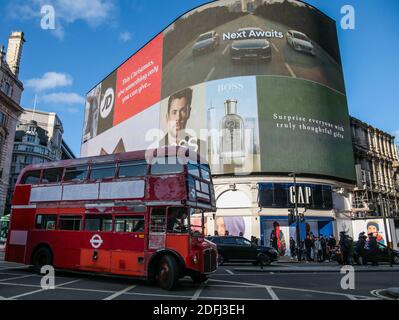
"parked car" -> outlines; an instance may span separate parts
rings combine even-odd
[[[218,260],[219,266],[226,262],[251,262],[256,265],[268,265],[272,262],[278,260],[278,252],[273,248],[263,246],[259,246],[253,243],[247,239],[243,237],[233,236],[223,236],[219,237],[208,237],[207,239],[217,245],[218,253]]]
[[[233,62],[253,60],[261,60],[270,61],[272,58],[272,53],[271,46],[270,42],[266,39],[260,38],[244,38],[246,39],[234,40],[230,46],[230,56]],[[248,35],[252,31],[264,32],[259,28],[241,28],[237,32],[247,31]]]
[[[376,257],[377,262],[385,262],[389,263],[389,255],[387,246],[383,244],[379,243],[379,249],[378,253]],[[399,264],[399,251],[395,250],[391,248],[391,258],[393,263],[395,264]],[[354,242],[354,261],[357,263],[361,263],[357,248],[357,242]]]
[[[219,34],[214,31],[209,31],[209,32],[201,34],[196,40],[192,48],[192,52],[194,56],[207,52],[211,51],[217,48],[220,44],[220,38]]]
[[[311,41],[307,35],[301,32],[293,30],[289,30],[287,33],[286,38],[288,43],[294,50],[302,52],[308,53],[314,56],[315,54],[315,50],[314,46]]]

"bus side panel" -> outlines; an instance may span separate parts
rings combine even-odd
[[[28,205],[30,200],[31,190],[31,185],[17,185],[15,188],[12,200],[12,205]]]
[[[30,264],[33,252],[38,245],[44,244],[50,247],[53,255],[53,265],[56,267],[60,267],[58,259],[59,256],[57,250],[60,241],[69,241],[66,239],[59,239],[59,232],[56,230],[33,230],[29,232],[29,237],[28,246],[26,252],[26,264]]]
[[[150,176],[148,179],[148,201],[178,201],[187,200],[186,179],[182,174],[181,176],[164,176],[156,177]]]
[[[11,215],[10,230],[7,244],[6,249],[5,260],[10,262],[25,263],[25,254],[27,247],[29,244],[29,230],[33,228],[35,221],[35,209],[13,209]]]
[[[185,260],[186,267],[189,267],[191,263],[189,237],[188,235],[176,235],[168,234],[166,238],[166,247],[175,251]]]

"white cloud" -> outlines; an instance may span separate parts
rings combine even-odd
[[[132,38],[132,37],[131,33],[126,31],[127,32],[123,32],[119,34],[119,40],[122,42],[127,42],[131,40]]]
[[[57,93],[54,93],[45,95],[41,97],[41,100],[46,103],[56,104],[61,105],[84,105],[85,103],[85,99],[81,96],[75,93],[70,93],[61,92]],[[72,108],[68,108],[68,110],[70,109]]]
[[[26,86],[35,90],[36,91],[42,91],[55,88],[62,87],[71,86],[73,83],[73,79],[70,75],[62,73],[52,72],[47,72],[40,78],[34,78],[26,81]]]
[[[63,39],[66,26],[80,20],[85,22],[91,27],[97,27],[103,24],[111,22],[114,20],[116,12],[116,0],[14,0],[8,7],[8,14],[11,18],[21,20],[27,20],[34,19],[38,20],[38,24],[40,27],[41,11],[42,6],[47,5],[53,6],[55,10],[55,29],[51,32],[58,38]]]

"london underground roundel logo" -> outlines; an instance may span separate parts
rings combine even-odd
[[[98,249],[103,243],[103,241],[101,237],[102,236],[95,234],[97,235],[95,235],[90,239],[90,243],[91,245],[94,249]]]
[[[111,86],[111,88],[108,88],[105,93],[103,99],[101,103],[100,110],[101,118],[106,119],[112,110],[113,109],[115,96],[114,90]]]

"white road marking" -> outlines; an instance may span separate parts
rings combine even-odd
[[[234,274],[231,270],[227,269],[224,270],[231,275],[235,275]]]
[[[215,67],[212,67],[212,68],[205,79],[204,82],[207,82],[210,78],[215,70]]]
[[[225,55],[228,50],[229,46],[228,44],[223,51],[222,54],[223,55]]]
[[[293,78],[297,78],[296,74],[295,74],[289,64],[285,62],[285,65],[289,72]]]
[[[337,292],[325,291],[307,289],[288,287],[274,286],[270,286],[271,288],[276,289],[288,290],[295,291],[306,292],[323,294],[332,295],[343,296],[347,297],[349,295],[347,294]],[[212,281],[226,283],[240,284],[244,284],[255,287],[265,287],[265,285],[259,284],[247,283],[234,281],[222,280],[211,279]],[[358,297],[365,298],[369,299],[371,297],[359,295],[353,295],[354,297]]]
[[[198,300],[199,297],[201,293],[205,287],[206,283],[207,285],[208,280],[206,281],[200,285],[192,297],[191,300]]]
[[[279,50],[276,45],[272,42],[271,44],[275,51],[279,53]]]
[[[8,298],[11,299],[18,299],[18,298],[26,296],[37,293],[44,291],[46,291],[46,289],[41,289],[37,290],[25,293]],[[80,279],[76,280],[75,280],[58,285],[55,286],[55,288],[58,288],[62,286],[78,282]]]
[[[21,276],[22,275],[14,277],[4,279],[0,279],[0,282],[8,281],[13,280],[25,278],[34,276],[32,275],[25,275]]]
[[[135,288],[138,285],[134,285],[130,286],[109,296],[109,297],[104,298],[103,300],[112,300],[125,293]]]
[[[272,287],[268,286],[265,286],[266,289],[270,296],[271,296],[272,300],[279,300],[278,296],[276,294],[273,290]]]

